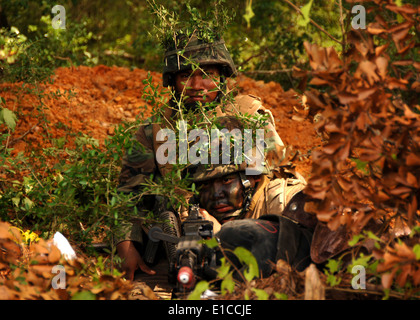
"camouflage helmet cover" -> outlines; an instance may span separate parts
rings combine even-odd
[[[172,47],[171,47],[165,52],[163,72],[163,86],[168,87],[171,83],[171,76],[180,71],[191,69],[191,63],[198,64],[199,66],[210,65],[217,65],[221,66],[221,73],[226,77],[232,77],[236,75],[236,68],[232,59],[226,47],[224,40],[221,38],[212,42],[207,42],[198,38],[194,35],[188,38],[186,35],[182,34],[176,38],[178,45],[174,42]],[[186,61],[185,56],[190,62]]]
[[[224,177],[224,176],[243,171],[245,171],[246,167],[244,163],[236,165],[231,164],[207,165],[199,165],[193,175],[193,182],[202,182],[218,178]]]

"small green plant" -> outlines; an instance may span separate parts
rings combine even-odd
[[[7,159],[8,169],[11,173],[29,169],[30,175],[24,177],[22,181],[5,179],[5,191],[1,193],[0,202],[3,209],[0,214],[0,219],[4,221],[11,221],[19,227],[37,230],[47,236],[56,231],[71,235],[72,240],[77,242],[81,245],[90,243],[94,237],[99,237],[112,238],[113,234],[107,226],[114,226],[126,219],[135,203],[131,202],[138,196],[119,194],[116,183],[120,168],[120,163],[124,150],[130,148],[132,131],[129,124],[117,126],[115,135],[107,140],[102,150],[97,141],[85,135],[78,136],[75,140],[76,149],[52,147],[44,151],[39,151],[37,159],[41,161],[40,165],[44,170],[40,170],[27,156],[20,154],[12,160]],[[47,155],[65,159],[52,166],[45,165],[44,160]]]
[[[2,107],[0,110],[0,124],[2,124],[6,125],[7,128],[11,130],[14,130],[16,125],[17,119],[15,113],[8,109]],[[0,99],[1,101],[5,101],[4,100],[1,96]]]
[[[326,269],[324,271],[327,276],[326,282],[332,287],[336,286],[340,284],[342,279],[338,274],[339,273],[341,269],[342,262],[341,260],[329,259],[326,265]]]
[[[208,240],[202,240],[209,248],[216,248],[217,246],[224,256],[220,260],[220,264],[217,269],[217,279],[210,281],[201,280],[196,285],[193,291],[189,294],[188,299],[191,300],[199,300],[204,292],[207,290],[217,288],[222,296],[233,293],[234,292],[239,280],[245,285],[245,290],[243,290],[243,299],[249,300],[253,294],[259,300],[269,300],[270,294],[262,289],[256,288],[253,284],[253,280],[260,278],[260,273],[258,264],[253,254],[248,250],[242,247],[238,247],[233,250],[230,250],[222,248],[216,239],[213,238]],[[283,300],[287,299],[287,295],[282,293],[274,292],[272,296],[276,299]],[[232,254],[237,258],[241,265],[240,270],[231,260]],[[217,286],[214,285],[218,282]]]
[[[154,26],[154,37],[158,39],[164,49],[173,46],[176,34],[184,33],[189,38],[193,33],[200,39],[210,42],[220,38],[226,30],[228,25],[234,16],[234,13],[229,15],[227,8],[224,5],[225,0],[219,0],[213,1],[211,8],[204,13],[200,12],[196,7],[192,7],[188,1],[184,4],[186,9],[177,13],[166,8],[165,6],[156,4],[155,0],[147,0],[152,13],[155,17]],[[183,16],[181,12],[184,12]]]

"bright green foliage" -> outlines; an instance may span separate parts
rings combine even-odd
[[[3,123],[9,128],[9,129],[14,130],[15,126],[16,126],[17,118],[15,114],[13,112],[6,108],[1,108],[0,111],[0,124]]]
[[[337,274],[340,270],[342,262],[343,261],[333,259],[329,259],[326,265],[325,273],[327,276],[327,280],[326,280],[329,285],[333,287],[339,284],[341,284],[340,283],[342,279]]]
[[[251,20],[255,15],[252,9],[252,0],[248,0],[246,4],[245,14],[243,16],[247,23],[247,28],[250,28],[251,26]]]
[[[258,264],[255,258],[252,253],[248,250],[242,247],[239,247],[234,249],[234,254],[238,257],[239,261],[248,267],[245,269],[243,274],[245,278],[248,282],[255,278],[259,276],[259,271]]]
[[[96,295],[89,291],[81,291],[79,292],[78,292],[72,296],[72,300],[96,300]]]
[[[242,266],[239,270],[236,266],[232,265],[231,261],[226,254],[226,249],[219,247],[224,256],[219,261],[220,264],[217,268],[217,279],[220,280],[218,287],[222,296],[233,293],[237,285],[238,277],[242,279],[241,282],[245,283],[246,288],[243,293],[243,299],[249,300],[251,295],[253,293],[258,300],[267,300],[271,295],[264,290],[254,287],[252,283],[253,280],[259,278],[259,268],[256,259],[250,251],[242,247],[238,247],[231,251],[240,262]],[[202,280],[197,283],[193,291],[189,294],[188,299],[193,300],[198,300],[206,290],[214,290],[213,281],[210,282]],[[215,238],[203,241],[209,248],[215,248],[219,245],[217,241]],[[284,300],[288,299],[287,294],[275,292],[272,297],[280,300]]]
[[[302,15],[298,17],[297,23],[299,26],[306,27],[310,21],[310,16],[309,18],[311,8],[313,1],[314,0],[310,0],[308,3],[301,8]]]
[[[189,294],[188,299],[191,300],[200,300],[202,294],[208,289],[209,289],[209,285],[207,281],[201,281],[197,283],[193,291]]]
[[[29,228],[43,232],[44,236],[48,236],[50,232],[60,231],[65,234],[71,234],[72,239],[82,245],[91,242],[92,238],[106,232],[108,238],[114,236],[106,226],[118,225],[133,213],[131,201],[135,197],[118,193],[116,189],[116,183],[120,168],[120,162],[125,148],[130,149],[132,131],[128,130],[123,124],[117,128],[115,135],[105,142],[105,149],[101,149],[95,140],[86,136],[76,137],[76,149],[72,150],[64,147],[55,147],[33,152],[34,159],[38,159],[41,163],[36,165],[28,158],[20,154],[13,159],[7,157],[7,153],[0,154],[0,158],[4,163],[4,169],[11,173],[30,169],[31,175],[24,177],[22,181],[5,181],[0,194],[0,205],[3,209],[0,213],[0,220],[9,221],[23,229]],[[67,158],[50,167],[44,163],[46,156],[54,156],[58,158]]]

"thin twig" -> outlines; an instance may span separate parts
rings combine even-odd
[[[23,134],[20,136],[11,140],[10,142],[10,146],[13,146],[17,141],[21,140],[27,135],[33,132],[33,131],[39,124],[39,122],[33,126]],[[7,148],[7,145],[6,146]]]
[[[360,294],[366,294],[384,296],[385,293],[383,291],[375,289],[367,289],[357,290],[348,288],[332,287],[331,288],[327,287],[326,290],[331,291],[337,291],[349,293]],[[400,299],[406,299],[405,295],[394,291],[390,291],[388,294],[389,297]],[[412,296],[416,298],[418,296]]]
[[[245,71],[242,73],[260,74],[268,74],[270,75],[280,73],[288,73],[293,71],[293,69],[291,68],[287,69],[283,69],[269,70],[259,70],[249,71]]]
[[[260,52],[250,56],[251,57],[249,57],[239,65],[242,66],[249,62],[251,60],[255,58],[259,57],[265,53],[265,51],[268,51],[266,47],[265,49]]]
[[[346,36],[344,24],[343,15],[343,11],[342,0],[339,0],[340,18],[340,23],[342,35],[342,51],[344,54],[346,47]]]
[[[342,45],[343,45],[343,43],[334,37],[330,34],[323,28],[310,18],[309,17],[310,22],[321,31],[327,35],[330,38],[334,41]],[[303,16],[303,14],[301,10],[295,5],[288,0],[283,0],[286,2],[291,6]]]

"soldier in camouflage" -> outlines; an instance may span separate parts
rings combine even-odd
[[[305,183],[294,175],[270,178],[265,174],[257,176],[247,176],[244,172],[244,166],[224,165],[205,167],[201,166],[194,175],[194,180],[199,190],[198,201],[201,207],[200,212],[205,219],[213,222],[214,234],[218,239],[225,252],[238,269],[242,267],[240,262],[232,252],[236,247],[243,247],[249,250],[255,257],[262,277],[266,277],[271,274],[276,263],[280,259],[285,261],[298,271],[302,271],[312,263],[321,268],[328,260],[339,256],[344,265],[348,265],[354,257],[360,254],[369,255],[374,248],[374,241],[369,240],[351,248],[349,242],[353,236],[361,232],[361,230],[352,230],[343,225],[339,226],[336,230],[331,230],[326,223],[319,221],[314,213],[308,213],[305,209],[305,205],[309,199],[304,193]],[[378,220],[372,218],[363,229],[377,232],[383,224]],[[358,219],[356,213],[353,219]]]
[[[316,217],[304,211],[305,197],[302,191],[305,186],[304,182],[292,175],[269,179],[266,173],[259,175],[245,175],[246,164],[241,165],[217,165],[206,167],[200,166],[192,177],[199,190],[198,201],[201,207],[200,211],[204,218],[213,222],[214,234],[220,241],[221,246],[226,249],[227,254],[239,246],[250,250],[258,262],[262,277],[269,276],[278,258],[284,260],[299,271],[305,269],[311,261],[310,252],[312,237],[317,221]],[[229,259],[240,268],[240,263],[232,254]]]
[[[136,142],[131,153],[125,155],[119,180],[119,191],[127,193],[140,193],[142,189],[141,185],[152,176],[157,179],[170,173],[173,167],[170,163],[162,164],[156,161],[156,152],[163,143],[156,138],[159,131],[163,128],[174,128],[176,120],[182,117],[182,112],[193,112],[197,110],[205,110],[207,114],[211,113],[216,117],[227,116],[255,116],[266,119],[264,123],[264,131],[265,151],[271,167],[283,161],[285,156],[284,144],[276,132],[274,119],[270,111],[263,106],[259,98],[249,95],[239,95],[232,99],[228,99],[226,79],[235,76],[237,71],[222,39],[209,43],[193,35],[189,37],[181,36],[174,41],[174,46],[166,51],[164,60],[163,85],[170,88],[174,94],[174,99],[171,100],[170,107],[162,110],[158,122],[157,117],[150,117],[137,131],[134,138]],[[143,245],[143,239],[144,231],[141,224],[130,220],[125,227],[125,236],[118,241],[117,248],[119,256],[123,258],[122,268],[128,279],[133,280],[134,272],[139,269],[148,274],[155,274],[155,271],[145,264],[139,252],[138,247]],[[144,197],[141,204],[144,209],[152,210],[156,207],[156,197]]]
[[[231,163],[212,165],[200,164],[192,168],[193,181],[199,191],[196,197],[202,216],[213,223],[213,232],[220,241],[221,246],[225,248],[230,260],[240,268],[240,263],[235,256],[229,253],[238,247],[243,247],[251,251],[258,263],[263,277],[269,276],[278,259],[286,261],[298,271],[303,271],[311,262],[321,267],[329,259],[340,255],[343,263],[349,263],[354,255],[362,253],[366,254],[372,251],[374,244],[370,241],[360,244],[351,253],[349,242],[354,234],[361,231],[349,230],[344,224],[335,230],[331,230],[326,223],[319,221],[315,214],[307,212],[305,208],[307,203],[314,201],[304,193],[306,183],[304,178],[287,166],[279,167],[272,171],[268,165],[259,175],[247,175],[245,171],[254,165],[246,162],[235,164]],[[230,129],[235,128],[243,129],[240,122],[231,117],[224,117],[216,120]],[[368,230],[378,230],[382,223],[373,219],[364,227]],[[358,215],[354,214],[354,219],[358,219]],[[330,209],[339,211],[336,207]]]

